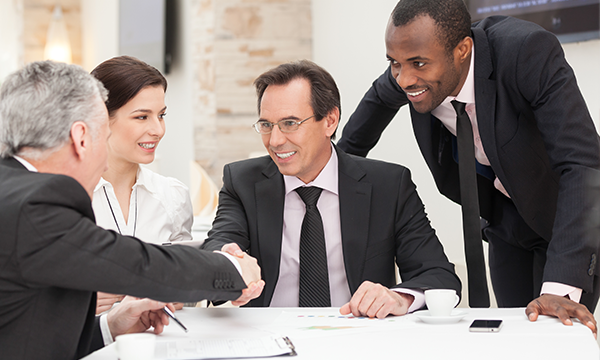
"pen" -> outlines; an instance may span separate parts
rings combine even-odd
[[[163,309],[163,311],[177,323],[187,334],[188,330],[182,323],[174,314],[169,308],[165,306]]]

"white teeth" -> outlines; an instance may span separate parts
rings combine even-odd
[[[295,154],[296,153],[294,150],[293,152],[283,153],[276,153],[277,157],[280,157],[278,158],[284,159],[289,157]]]
[[[425,92],[426,91],[428,90],[426,89],[413,93],[408,92],[406,93],[410,96],[413,96],[414,97],[419,95]]]
[[[145,149],[151,149],[155,148],[156,144],[154,143],[139,143],[138,145]]]

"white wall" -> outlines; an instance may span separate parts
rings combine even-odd
[[[354,110],[360,100],[371,84],[386,68],[384,36],[388,18],[398,0],[365,1],[361,0],[313,0],[313,60],[330,71],[339,86],[342,97],[342,127]],[[457,265],[457,272],[466,288],[460,207],[440,195],[434,184],[433,179],[418,148],[413,134],[408,107],[404,107],[388,127],[376,147],[370,152],[369,157],[402,164],[411,169],[413,177],[430,219],[451,261]],[[598,128],[599,127],[600,109],[600,91],[597,86],[600,81],[600,67],[597,62],[600,57],[600,41],[596,40],[578,44],[567,44],[565,48],[566,54],[578,77],[580,86]],[[463,300],[466,294],[463,290]]]
[[[190,79],[192,70],[189,52],[190,23],[189,16],[190,1],[178,1],[179,11],[177,46],[178,51],[175,55],[171,74],[167,75],[168,89],[166,96],[167,114],[166,126],[167,130],[166,134],[158,148],[155,160],[152,164],[148,165],[149,168],[163,175],[177,178],[189,187],[190,179],[190,162],[193,158],[193,128],[191,120],[192,105],[191,100]],[[119,54],[118,50],[119,32],[118,33],[119,0],[81,0],[83,43],[83,63],[86,70],[90,71],[100,63]]]
[[[193,109],[193,99],[192,82],[193,76],[191,29],[191,1],[177,1],[177,22],[175,52],[173,57],[174,61],[172,65],[170,74],[166,76],[168,83],[166,98],[167,111],[166,124],[167,131],[159,147],[157,155],[158,172],[164,175],[177,178],[189,187],[190,183],[190,164],[194,156],[194,130],[192,113]]]
[[[84,69],[91,71],[99,64],[104,61],[118,55],[118,12],[119,0],[81,0],[82,48],[82,60]]]
[[[21,44],[23,33],[23,4],[22,0],[0,0],[0,85],[6,76],[12,72],[17,70],[21,64],[22,60],[23,50]]]

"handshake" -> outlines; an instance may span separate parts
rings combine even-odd
[[[233,243],[225,244],[221,249],[221,252],[234,256],[238,262],[241,268],[241,275],[247,286],[247,288],[242,291],[242,295],[236,300],[232,301],[232,305],[237,306],[241,306],[246,304],[253,299],[257,298],[261,294],[265,284],[264,280],[261,279],[261,270],[257,263],[257,260],[241,250],[237,244]]]

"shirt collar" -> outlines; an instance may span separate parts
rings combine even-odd
[[[38,172],[37,168],[36,168],[30,163],[21,157],[14,155],[12,156],[18,161],[28,170],[32,172]]]
[[[158,185],[152,181],[152,177],[150,175],[150,170],[140,165],[139,168],[137,175],[137,180],[135,184],[134,183],[134,188],[137,186],[142,186],[146,188],[150,193],[154,193],[158,192]]]
[[[338,157],[332,143],[331,146],[331,155],[328,162],[316,178],[311,182],[307,184],[295,176],[284,175],[284,179],[286,191],[285,190],[286,195],[298,188],[304,186],[313,186],[321,188],[337,195],[339,195],[338,189],[339,185],[338,178],[339,173],[338,170]]]
[[[151,180],[151,178],[148,173],[150,170],[147,169],[140,165],[136,177],[136,182],[133,187],[134,188],[137,186],[142,186],[146,188],[149,192],[153,193],[157,193],[157,186]],[[96,186],[94,192],[104,186],[112,187],[112,184],[103,178],[101,178]]]

